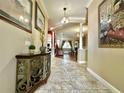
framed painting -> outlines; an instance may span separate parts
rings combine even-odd
[[[100,5],[98,9],[99,9],[98,11],[99,15],[98,13],[99,17],[99,47],[104,47],[102,48],[108,47],[112,48],[111,47],[123,48],[124,46],[124,0],[104,0]]]
[[[35,2],[35,28],[39,31],[44,31],[45,29],[45,17],[39,6],[37,2]]]
[[[0,19],[4,20],[9,23],[16,26],[17,27],[31,33],[32,27],[32,4],[31,0],[0,0]]]

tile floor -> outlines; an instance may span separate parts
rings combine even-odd
[[[47,84],[44,85],[38,88],[34,93],[112,93],[107,87],[102,84],[87,72],[86,67],[86,65],[79,64],[75,62],[68,59],[54,58],[53,57],[51,64],[51,74],[48,80]]]

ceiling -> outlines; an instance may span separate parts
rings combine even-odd
[[[79,35],[79,24],[68,24],[66,25],[65,25],[61,27],[58,28],[56,32],[57,35],[56,36],[57,41],[58,39],[63,40],[68,40],[66,39],[70,40],[74,40],[76,35],[76,38],[78,33]]]
[[[75,32],[78,32],[76,30],[74,30],[76,28],[72,29],[72,27],[74,27],[74,24],[77,25],[77,22],[75,21],[73,23],[65,24],[64,27],[63,24],[61,23],[61,21],[64,15],[64,12],[63,9],[65,7],[68,9],[66,10],[66,16],[71,17],[73,20],[80,20],[80,19],[84,19],[86,17],[86,8],[91,3],[92,0],[43,0],[44,4],[45,4],[46,10],[47,10],[49,17],[49,29],[50,27],[53,27],[53,28],[58,28],[56,29],[58,32],[64,32],[64,34],[66,34],[66,31],[64,31],[64,30],[67,30],[65,28],[69,28],[70,27],[73,31],[71,31],[69,30],[70,34],[74,34]],[[73,25],[70,25],[70,24],[73,24]],[[67,25],[66,27],[65,25]],[[68,25],[69,27],[67,27]],[[79,25],[79,22],[78,25]],[[79,26],[78,27],[79,27]],[[63,30],[62,30],[63,29]],[[61,31],[60,31],[61,30]]]

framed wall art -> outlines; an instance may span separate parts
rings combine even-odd
[[[32,4],[31,0],[0,0],[0,19],[4,20],[9,23],[16,26],[17,27],[31,33],[32,27]]]
[[[45,29],[45,17],[39,6],[37,2],[35,2],[35,28],[39,31],[44,31]]]
[[[114,47],[124,47],[124,0],[104,0],[100,5],[98,9],[99,21],[99,47],[111,47],[109,48]]]

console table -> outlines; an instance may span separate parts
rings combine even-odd
[[[50,68],[51,70],[50,66],[51,68],[51,58],[50,53],[36,53],[34,54],[24,54],[18,55],[16,56],[17,60],[17,64],[16,79],[16,93],[33,93],[35,89],[41,85],[46,83],[51,71]]]

